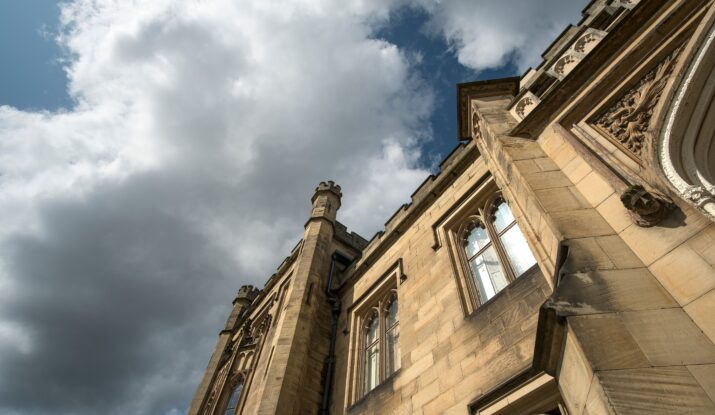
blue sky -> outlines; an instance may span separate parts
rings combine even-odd
[[[2,0],[0,8],[0,256],[0,414],[174,414],[185,413],[237,290],[242,284],[262,285],[301,237],[313,190],[320,181],[332,179],[342,186],[343,197],[338,220],[369,239],[457,144],[455,83],[515,75],[540,62],[540,53],[571,22],[578,21],[586,1],[558,0],[126,0]]]
[[[59,8],[55,0],[5,0],[0,5],[0,53],[6,63],[2,67],[0,77],[0,105],[9,105],[22,109],[38,109],[55,110],[72,107],[71,100],[66,91],[67,81],[61,60],[63,55],[54,38],[58,30],[59,16]]]
[[[423,59],[417,67],[420,73],[436,92],[435,108],[430,118],[431,127],[434,133],[434,140],[425,144],[425,154],[432,157],[431,161],[445,156],[453,149],[457,142],[456,119],[456,84],[465,82],[518,75],[518,70],[513,61],[508,61],[503,65],[476,71],[460,64],[445,38],[429,31],[426,26],[430,16],[424,9],[404,8],[396,13],[390,26],[378,31],[375,35],[393,43],[406,51],[420,55]],[[430,159],[422,161],[428,163]]]

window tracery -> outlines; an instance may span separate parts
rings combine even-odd
[[[363,357],[362,362],[363,395],[368,393],[398,370],[401,366],[400,360],[398,303],[397,292],[393,289],[387,295],[380,298],[368,311],[364,318],[362,342]]]
[[[350,313],[349,328],[345,333],[351,333],[350,343],[347,393],[350,404],[355,404],[375,389],[384,384],[399,372],[401,365],[400,332],[400,319],[398,287],[405,277],[402,271],[402,260],[398,259],[386,272],[375,281],[371,288],[360,295]]]
[[[536,260],[509,206],[492,182],[473,197],[473,201],[459,210],[445,225],[452,254],[462,299],[466,314],[470,314],[481,305],[487,302],[520,276],[536,267]],[[484,194],[491,195],[484,198]]]

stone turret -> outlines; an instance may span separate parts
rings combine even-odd
[[[311,218],[325,218],[334,223],[336,219],[336,214],[341,205],[341,199],[342,195],[340,186],[331,181],[322,182],[316,187],[315,192],[311,199],[312,205]]]
[[[251,285],[245,285],[240,287],[234,300],[232,309],[225,326],[219,334],[219,338],[204,375],[189,409],[188,415],[194,415],[198,414],[214,375],[218,368],[219,363],[235,331],[239,326],[245,313],[247,313],[251,305],[261,291]]]
[[[233,301],[233,309],[227,320],[225,330],[231,331],[235,329],[237,324],[241,317],[249,308],[253,301],[260,292],[260,290],[251,285],[243,285],[239,289],[235,298]]]
[[[258,294],[259,294],[260,290],[251,285],[244,285],[239,288],[236,298],[233,301],[234,306],[238,303],[247,307],[251,304]]]

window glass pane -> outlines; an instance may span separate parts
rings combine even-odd
[[[513,222],[514,222],[514,218],[507,204],[503,201],[501,201],[497,208],[495,212],[494,226],[495,226],[497,232],[500,232]]]
[[[517,277],[522,274],[534,265],[536,261],[525,239],[518,226],[519,225],[515,225],[501,236],[502,243],[507,253],[515,273]]]
[[[395,297],[390,304],[387,310],[386,323],[386,327],[389,328],[393,326],[398,320],[397,312],[398,310],[398,301]]]
[[[373,314],[370,321],[368,323],[366,329],[366,346],[372,343],[376,340],[378,336],[378,332],[379,322],[376,314]]]
[[[477,225],[472,230],[468,232],[465,238],[467,257],[470,258],[474,255],[481,249],[487,245],[488,245],[490,241],[488,236],[486,230],[482,228]]]
[[[388,370],[388,374],[393,373],[401,367],[401,357],[399,345],[399,324],[388,331],[387,336]]]
[[[507,281],[504,275],[495,251],[493,247],[489,247],[480,255],[470,261],[470,266],[478,288],[481,302],[485,302],[499,292],[507,285]]]
[[[243,383],[238,383],[232,390],[226,410],[224,411],[224,415],[233,415],[237,407],[238,402],[243,388]]]
[[[378,381],[378,365],[379,353],[377,345],[373,345],[366,350],[365,359],[365,391],[366,393],[370,391],[377,385]]]

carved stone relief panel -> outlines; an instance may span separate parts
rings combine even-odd
[[[589,123],[596,127],[611,141],[637,161],[642,162],[645,150],[652,145],[649,131],[654,110],[670,77],[682,47],[675,50],[642,77],[634,86],[629,89],[612,104],[592,118]]]
[[[580,54],[584,56],[591,52],[595,47],[605,36],[607,32],[589,28],[581,35],[573,45],[572,49],[575,53]]]
[[[517,102],[510,110],[510,112],[517,120],[521,121],[540,103],[540,99],[536,95],[529,91],[527,91]]]
[[[546,72],[556,78],[562,81],[581,61],[585,56],[589,54],[602,39],[606,36],[607,32],[591,28],[587,28],[576,40],[554,63]]]
[[[581,60],[581,57],[571,53],[568,53],[561,56],[548,71],[548,73],[557,78],[561,80],[576,67]]]
[[[471,110],[472,118],[472,136],[474,140],[482,140],[482,135],[480,121],[481,123],[480,117],[475,104],[472,104],[472,112]]]

